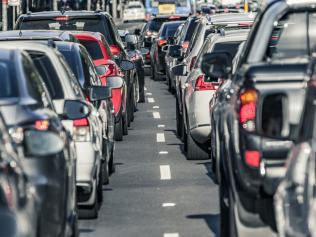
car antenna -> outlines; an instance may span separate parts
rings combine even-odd
[[[23,33],[22,32],[22,27],[24,20],[25,16],[22,16],[21,19],[19,26],[19,37],[22,37]]]

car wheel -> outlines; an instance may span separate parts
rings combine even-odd
[[[105,169],[101,163],[100,171],[100,175],[97,187],[97,194],[98,198],[97,196],[98,204],[99,204],[103,202],[103,178],[105,175]],[[105,162],[104,162],[105,164],[107,163]]]
[[[111,154],[111,157],[109,161],[109,171],[110,175],[114,173],[115,173],[115,169],[114,156],[113,151]]]
[[[78,220],[77,216],[76,215],[74,222],[73,220],[72,231],[71,237],[79,237],[79,233]]]
[[[197,145],[193,139],[190,133],[189,128],[188,128],[186,134],[187,141],[187,145],[186,158],[189,160],[204,160],[209,159],[209,158],[208,154]],[[188,125],[186,126],[188,127]]]
[[[106,160],[105,159],[102,163],[102,170],[101,168],[102,176],[102,183],[105,185],[109,184],[109,170],[108,165]]]
[[[123,123],[123,135],[128,135],[128,121],[127,114],[126,110],[123,116],[122,115]]]
[[[123,139],[123,120],[122,115],[118,122],[115,123],[115,128],[114,133],[115,141],[122,141]]]
[[[171,92],[172,92],[171,81],[170,77],[167,73],[166,78],[168,86],[168,91]]]
[[[221,172],[221,176],[219,188],[219,192],[220,210],[220,236],[223,237],[230,237],[230,218],[229,201],[229,197],[227,184],[224,175],[223,177],[223,172]]]
[[[95,181],[95,185],[93,192],[95,192],[95,199],[93,205],[87,207],[83,207],[83,208],[78,210],[79,216],[82,219],[94,219],[98,218],[98,213],[99,205],[97,189],[98,189],[98,185],[96,183],[98,181]]]
[[[181,116],[179,111],[179,107],[178,100],[176,97],[176,132],[178,137],[181,138],[182,136],[182,131]]]
[[[131,99],[132,98],[131,102],[130,113],[130,121],[133,122],[134,120],[134,113],[135,109],[134,104],[134,90],[132,93]]]
[[[182,136],[181,138],[184,144],[184,152],[187,152],[188,148],[187,137],[188,135],[185,129],[184,123],[182,119],[181,120],[181,132]]]
[[[138,76],[136,75],[135,77],[136,81],[135,79],[134,90],[134,112],[138,111],[137,110],[137,105],[139,101],[139,85]]]

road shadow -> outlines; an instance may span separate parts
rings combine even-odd
[[[190,219],[200,219],[205,221],[209,229],[214,233],[215,237],[220,237],[220,231],[219,233],[220,228],[219,223],[220,225],[220,215],[218,214],[196,214],[194,215],[188,215],[187,218]]]
[[[205,162],[199,162],[195,164],[198,165],[203,165],[205,168],[207,173],[206,174],[213,182],[214,184],[215,182],[215,174],[213,173],[212,166],[212,161],[207,161]]]
[[[93,229],[84,228],[80,228],[79,231],[81,233],[92,233],[96,231]]]
[[[177,134],[175,129],[166,129],[163,131],[167,132],[171,132],[178,138]]]

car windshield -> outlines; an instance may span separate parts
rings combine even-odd
[[[19,26],[23,30],[40,30],[38,29],[47,30],[59,30],[80,31],[84,31],[99,32],[103,34],[106,38],[106,39],[109,44],[113,44],[114,34],[109,26],[109,22],[96,17],[92,18],[78,18],[57,17],[50,19],[31,19],[23,20],[23,23]]]
[[[12,62],[4,61],[0,60],[0,98],[4,98],[17,97],[18,95],[18,93],[16,83],[16,75],[14,67]]]
[[[102,52],[102,51],[99,44],[95,41],[84,40],[80,40],[80,43],[86,48],[93,60],[103,59],[104,58]]]

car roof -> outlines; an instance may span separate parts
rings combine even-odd
[[[59,40],[64,41],[62,40],[74,41],[75,39],[71,32],[67,31],[47,30],[21,30],[23,31],[15,30],[11,30],[13,31],[8,31],[0,32],[0,40],[14,39],[15,40],[27,40],[25,39],[32,40],[51,39],[55,40]]]
[[[62,17],[83,17],[96,16],[100,16],[104,15],[108,17],[112,17],[106,12],[100,11],[76,11],[70,10],[72,11],[67,11],[63,12],[59,11],[50,11],[34,12],[30,12],[26,14],[21,15],[20,18],[37,18],[35,17],[42,18]]]
[[[231,13],[227,14],[221,14],[213,15],[209,17],[208,18],[209,23],[226,22],[236,22],[245,21],[243,22],[250,21],[254,21],[256,14],[254,13]]]

